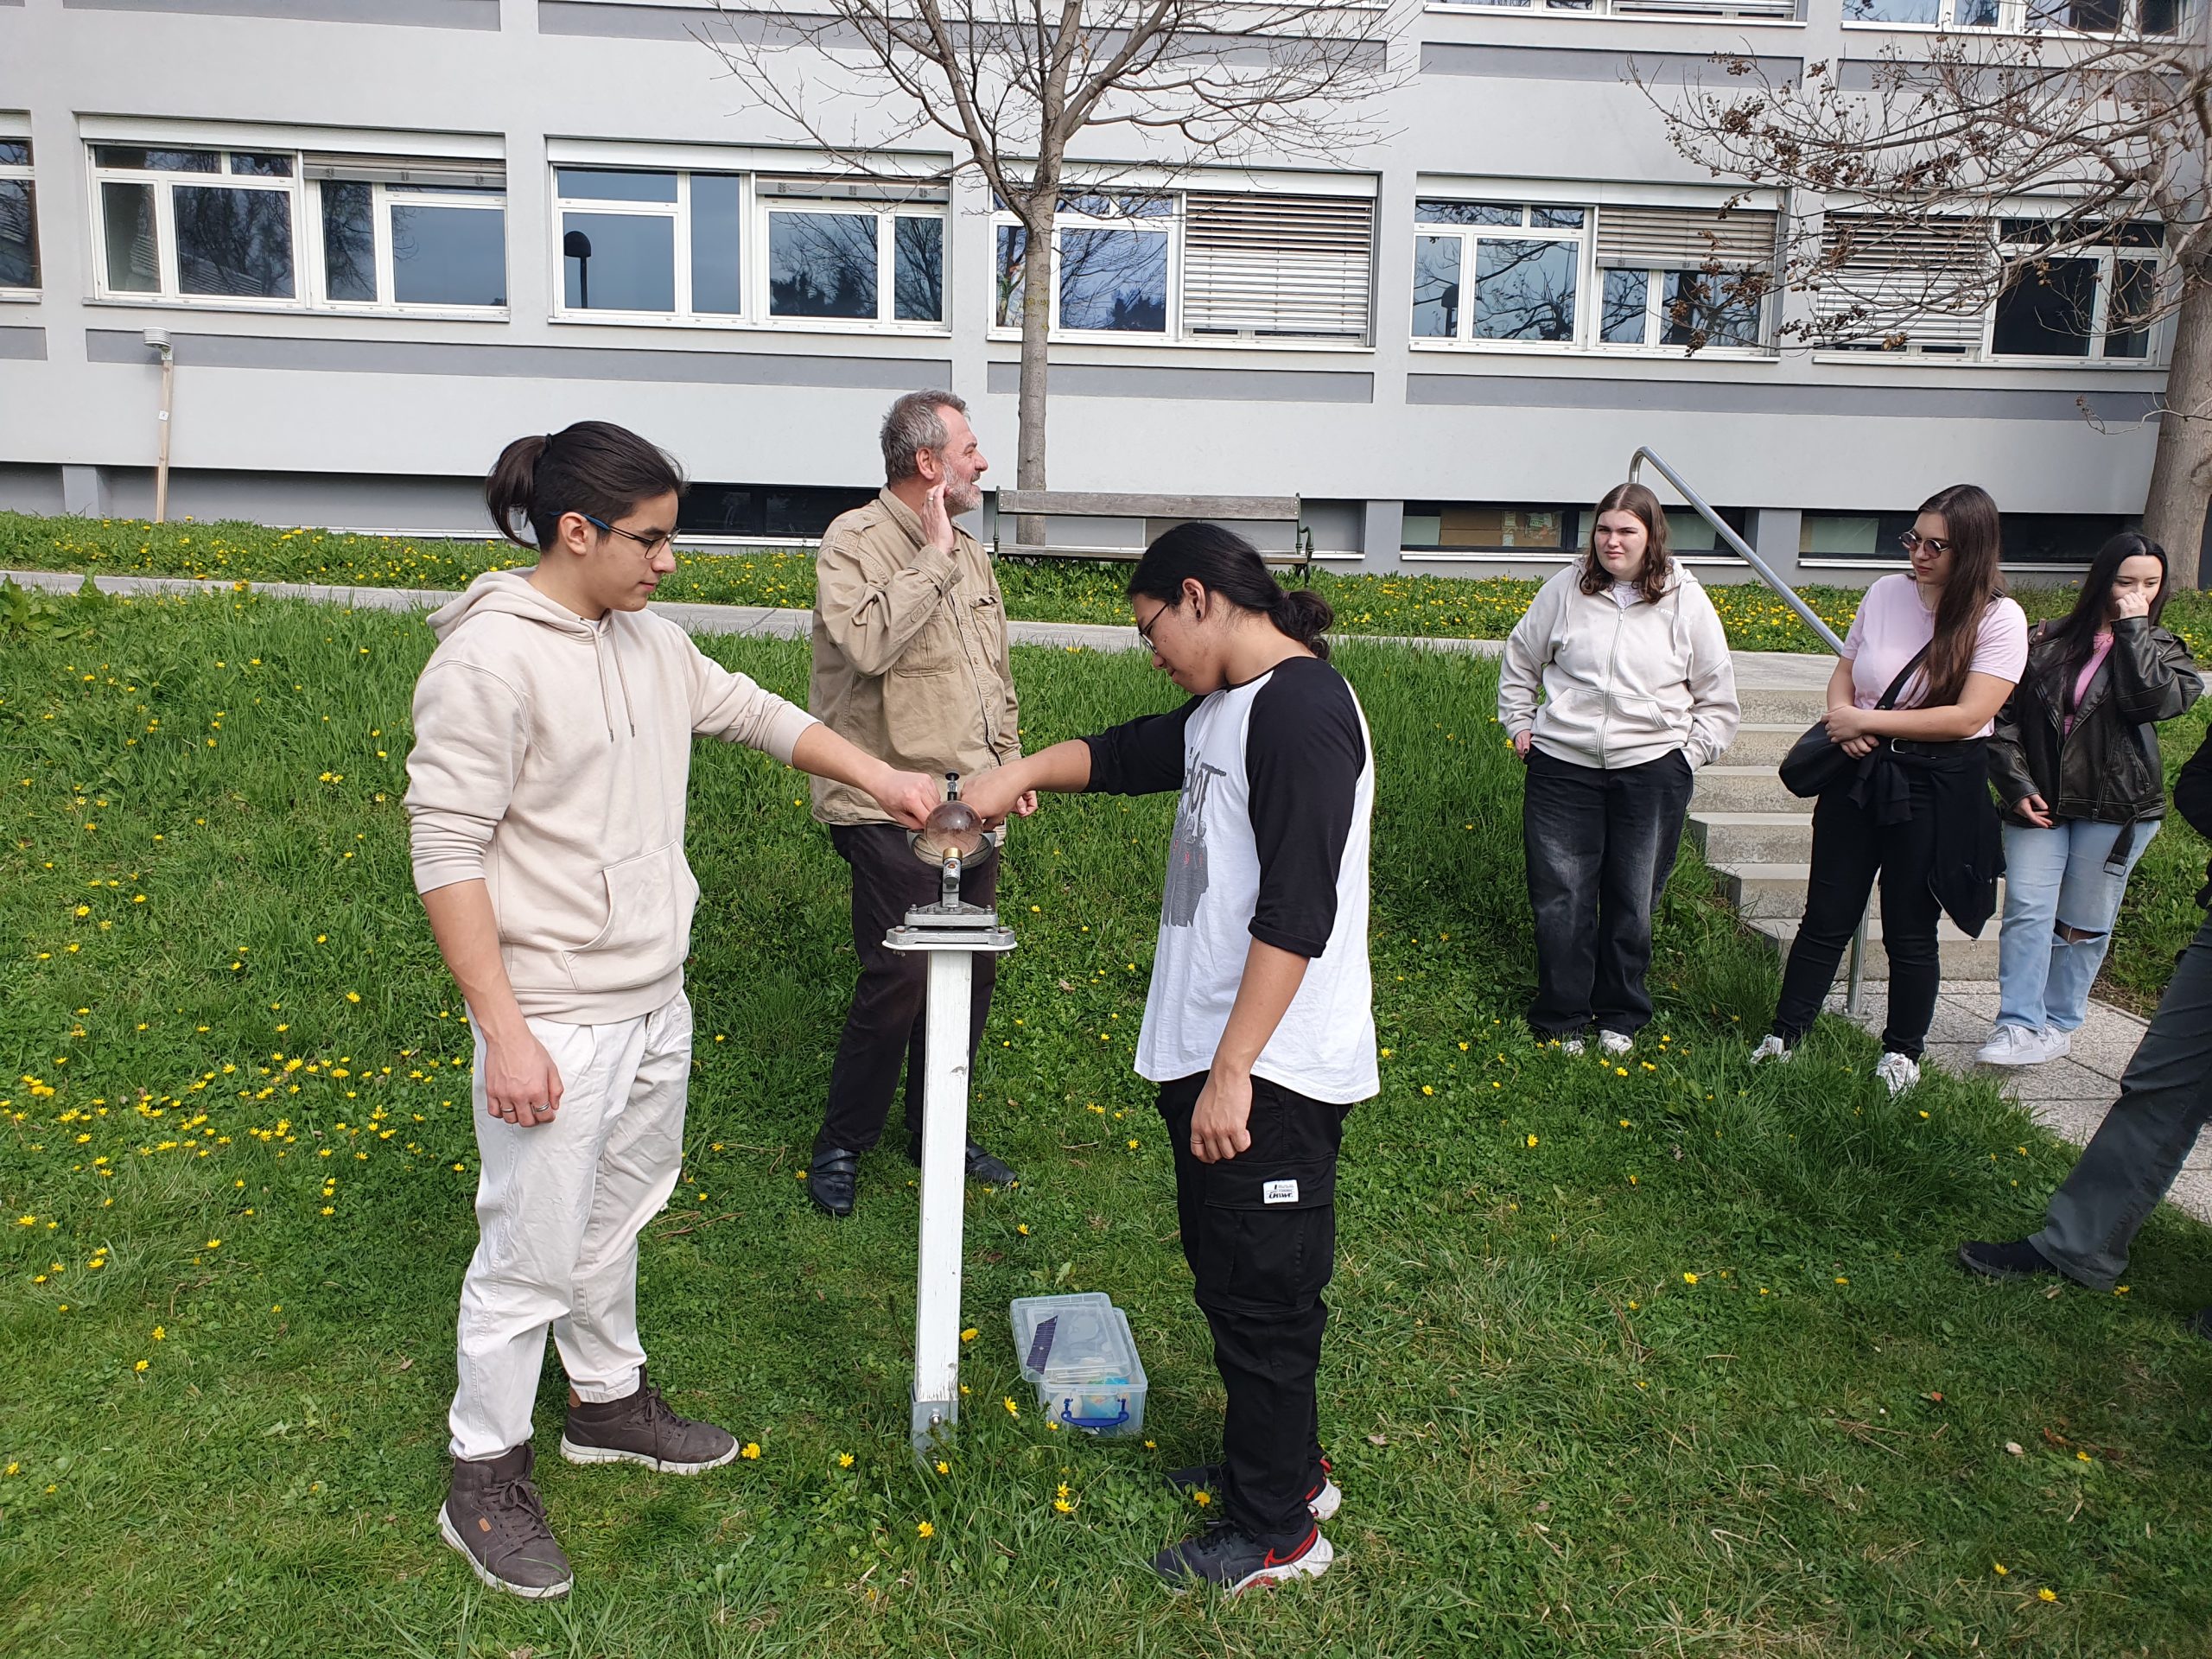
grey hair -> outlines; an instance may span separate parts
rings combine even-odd
[[[899,397],[886,415],[880,435],[887,482],[894,484],[918,474],[917,454],[923,449],[943,449],[950,437],[939,410],[947,407],[965,415],[968,407],[962,398],[947,391],[919,390]]]

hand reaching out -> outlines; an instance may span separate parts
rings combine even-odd
[[[880,806],[906,828],[918,830],[941,800],[940,785],[933,777],[913,772],[889,771],[882,784],[869,791]]]

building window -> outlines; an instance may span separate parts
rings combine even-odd
[[[1408,501],[1404,507],[1401,546],[1406,552],[1434,552],[1444,556],[1528,557],[1548,555],[1563,559],[1583,551],[1594,519],[1589,506],[1427,501]],[[1695,556],[1726,547],[1703,517],[1688,507],[1666,509],[1669,543],[1675,554]],[[1714,511],[1740,537],[1745,535],[1748,515],[1742,508],[1721,507]]]
[[[94,221],[99,290],[105,297],[285,303],[326,309],[493,309],[506,304],[503,171],[500,163],[289,151],[250,151],[95,144],[92,152],[99,210]]]
[[[689,321],[855,324],[944,324],[944,190],[941,188],[760,179],[747,175],[563,167],[555,169],[563,268],[562,311],[571,315],[612,314]]]
[[[1373,256],[1373,203],[1363,199],[1194,192],[1077,194],[1063,197],[1054,223],[1056,279],[1049,327],[1058,334],[1147,336],[1155,339],[1277,339],[1368,343]],[[996,226],[993,327],[1018,329],[1025,301],[1029,232],[1002,212]]]
[[[2136,520],[2117,514],[2045,514],[2005,512],[2001,519],[2001,561],[2011,565],[2087,564],[2097,550],[2109,537],[2135,526]],[[1800,558],[1864,560],[1904,566],[1908,559],[1898,538],[1913,526],[1916,514],[1908,511],[1858,512],[1808,512],[1802,515]]]
[[[35,291],[41,285],[36,226],[35,188],[31,175],[32,149],[29,139],[0,137],[0,293]]]
[[[1762,342],[1777,220],[1771,212],[1625,206],[1587,207],[1433,198],[1416,201],[1411,334],[1418,340],[1516,343],[1573,349],[1604,346],[1757,349]],[[1598,304],[1584,304],[1582,296],[1595,289]]]
[[[2036,250],[2054,241],[2054,227],[2046,220],[2002,220],[1999,233],[2007,257],[2018,262],[1995,302],[1990,343],[1991,355],[2141,360],[2150,357],[2163,230],[2156,224],[2130,223],[2089,228],[2088,245],[2071,245],[2047,257],[2036,257]],[[2081,239],[2084,227],[2069,225],[2063,232],[2069,245]]]
[[[1845,22],[2010,33],[2061,32],[2090,35],[2139,34],[2152,37],[2172,37],[2180,33],[2187,17],[2188,0],[1842,0]]]
[[[694,482],[679,503],[678,530],[683,536],[777,541],[819,539],[836,516],[874,500],[877,492],[872,488],[824,486],[784,486]]]

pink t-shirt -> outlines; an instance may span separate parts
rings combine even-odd
[[[1872,709],[1897,674],[1934,634],[1935,612],[1923,603],[1916,585],[1910,576],[1901,573],[1880,577],[1866,592],[1846,639],[1842,656],[1853,665],[1854,702],[1861,709]],[[2012,598],[1993,600],[1982,616],[1970,669],[2017,684],[2024,670],[2028,650],[2028,626],[2023,610]],[[1909,680],[1893,706],[1902,709],[1917,707],[1927,690],[1923,669]],[[1975,735],[1986,737],[1993,729],[1993,721]]]
[[[2094,635],[2092,652],[2077,676],[2070,706],[2078,709],[2094,675],[2111,651],[2113,635],[2108,631],[2102,631]],[[2069,736],[2076,717],[2069,713],[2064,716],[2063,734]]]

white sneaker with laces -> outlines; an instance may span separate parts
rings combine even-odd
[[[1629,1053],[1633,1048],[1633,1039],[1627,1034],[1601,1028],[1598,1034],[1598,1039],[1603,1052],[1611,1056],[1621,1056]]]
[[[1757,1065],[1771,1060],[1787,1061],[1792,1058],[1794,1051],[1777,1035],[1769,1034],[1764,1038],[1750,1054],[1751,1064]]]
[[[2038,1061],[2066,1057],[2070,1052],[2070,1033],[2056,1027],[2046,1027],[2039,1033],[2042,1046],[2037,1056]]]
[[[1884,1052],[1875,1069],[1875,1077],[1884,1083],[1893,1098],[1916,1086],[1920,1080],[1921,1071],[1918,1064],[1907,1056],[1893,1052]]]
[[[1998,1027],[1991,1038],[1976,1051],[1975,1060],[1980,1064],[2009,1067],[2030,1064],[2043,1057],[2039,1052],[2031,1052],[2040,1046],[2042,1033],[2027,1027],[2008,1024]]]

